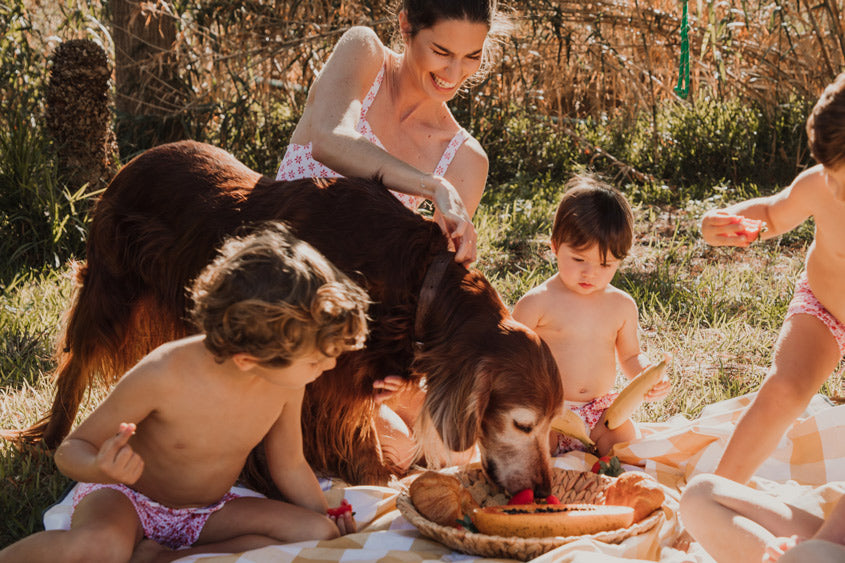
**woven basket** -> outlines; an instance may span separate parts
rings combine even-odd
[[[530,538],[493,536],[436,524],[418,513],[406,491],[397,496],[396,504],[402,515],[425,535],[453,549],[469,554],[495,558],[509,558],[527,561],[568,543],[581,539],[588,539],[611,543],[619,543],[627,538],[644,533],[658,524],[663,517],[663,511],[659,510],[642,520],[626,528],[586,535]],[[565,504],[583,503],[598,504],[603,502],[605,489],[614,480],[609,477],[588,472],[553,469],[552,482],[552,492]],[[451,474],[459,479],[481,506],[506,504],[507,496],[487,480],[479,468]]]

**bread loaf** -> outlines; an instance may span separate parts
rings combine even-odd
[[[608,486],[605,492],[605,505],[629,506],[634,509],[634,522],[638,522],[645,518],[657,509],[661,507],[665,499],[665,495],[660,485],[654,479],[642,472],[630,471],[624,473]]]
[[[416,509],[429,520],[438,524],[446,526],[454,526],[474,509],[479,506],[457,478],[433,471],[427,471],[415,479],[409,487],[409,495]]]

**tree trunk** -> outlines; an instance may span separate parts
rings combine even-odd
[[[123,157],[162,143],[187,138],[186,118],[187,93],[180,83],[178,73],[178,63],[174,47],[177,37],[176,18],[169,0],[142,3],[137,0],[111,0],[109,5],[112,17],[112,33],[115,49],[115,103],[118,140]]]

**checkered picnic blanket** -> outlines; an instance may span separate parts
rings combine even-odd
[[[686,553],[671,547],[682,530],[677,514],[680,492],[694,474],[713,471],[739,416],[753,399],[751,394],[707,406],[696,420],[677,417],[665,422],[641,424],[642,438],[613,450],[627,470],[644,470],[659,480],[667,496],[662,524],[641,535],[628,538],[616,545],[583,539],[567,544],[533,560],[537,562],[556,561],[582,563],[624,561],[660,561],[664,563],[712,563],[712,559],[694,542]],[[330,506],[336,506],[344,496],[354,507],[360,532],[330,541],[316,541],[266,547],[241,554],[194,556],[179,561],[208,563],[261,563],[268,562],[317,563],[339,561],[421,562],[426,561],[492,561],[456,552],[420,534],[396,509],[397,487],[345,487],[338,483],[326,492]],[[841,438],[845,428],[845,405],[833,407],[823,396],[816,395],[805,412],[788,431],[773,454],[761,467],[751,482],[752,486],[765,490],[820,516],[826,515],[845,492],[845,443]],[[588,471],[597,458],[584,452],[570,452],[554,460],[555,467]]]

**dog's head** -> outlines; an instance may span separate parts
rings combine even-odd
[[[489,478],[512,493],[528,488],[543,496],[550,494],[551,482],[550,473],[549,436],[551,420],[559,413],[563,403],[562,383],[553,357],[547,346],[533,331],[513,320],[502,305],[502,309],[475,314],[466,308],[448,315],[452,320],[459,319],[460,327],[447,322],[449,337],[418,356],[418,364],[427,379],[427,393],[424,410],[417,427],[428,462],[433,454],[431,435],[435,430],[448,450],[463,451],[478,443],[483,467]],[[477,279],[477,295],[490,294],[487,298],[500,303],[494,290]]]

